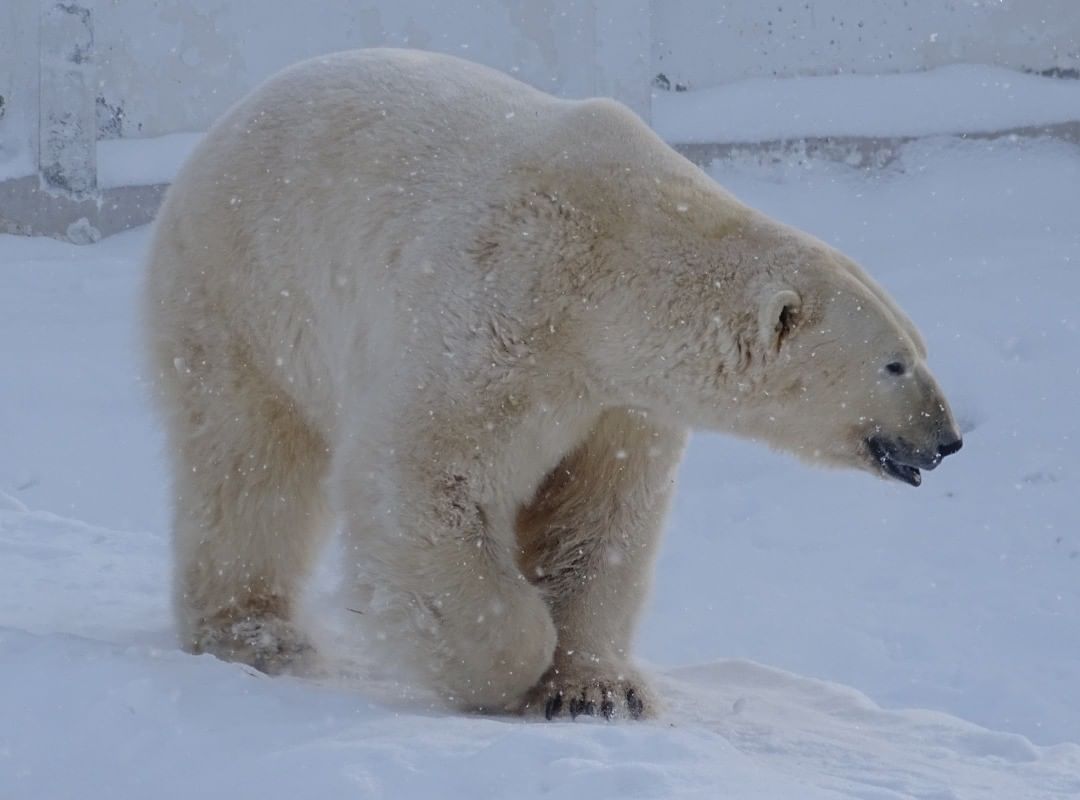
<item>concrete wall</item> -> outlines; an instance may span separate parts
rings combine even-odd
[[[309,4],[278,0],[6,0],[0,8],[0,180],[18,173],[26,164],[49,160],[36,128],[48,105],[63,104],[85,117],[78,85],[93,82],[87,89],[96,119],[98,138],[151,137],[173,132],[204,130],[234,101],[280,68],[310,56],[337,50],[380,45],[423,48],[455,54],[499,68],[548,91],[573,98],[608,93],[619,97],[648,118],[650,94],[650,0],[471,0],[467,3],[432,0],[318,0]],[[78,45],[93,57],[80,63],[81,75],[72,70],[70,38],[62,25],[85,12],[92,18],[93,46]]]
[[[272,72],[303,58],[333,50],[382,44],[432,49],[462,55],[510,72],[533,84],[562,95],[614,94],[648,114],[648,82],[662,72],[671,83],[700,88],[751,76],[918,70],[953,62],[993,63],[1019,68],[1080,73],[1080,0],[734,0],[726,3],[707,0],[319,0],[303,4],[285,0],[76,0],[63,6],[84,6],[93,17],[94,98],[99,137],[152,136],[183,130],[204,130],[228,105]],[[56,0],[4,0],[0,9],[0,166],[25,144],[36,153],[35,133],[26,128],[37,124],[40,63],[48,63],[58,42],[42,36],[42,21],[55,17]]]
[[[648,119],[655,85],[700,88],[754,76],[919,70],[955,62],[990,63],[1051,74],[1080,76],[1080,0],[555,0],[231,0],[1,0],[0,5],[0,181],[33,173],[45,177],[43,189],[79,201],[94,194],[93,138],[151,137],[173,132],[204,130],[233,102],[277,69],[306,57],[340,49],[378,45],[407,46],[458,54],[507,71],[534,85],[564,96],[613,95]],[[0,194],[0,221],[9,218],[13,195]]]
[[[343,49],[384,45],[421,48],[453,53],[503,69],[554,92],[572,95],[590,94],[595,82],[594,48],[595,26],[591,0],[473,0],[467,4],[421,0],[320,0],[308,4],[270,0],[166,0],[155,4],[141,0],[95,1],[99,76],[105,106],[122,112],[121,133],[127,136],[153,136],[180,130],[204,130],[232,102],[270,74],[287,65],[310,56]]]
[[[32,169],[36,162],[36,141],[38,107],[39,65],[39,19],[38,0],[4,0],[0,5],[0,179]]]
[[[662,72],[672,84],[702,87],[753,76],[918,70],[954,62],[994,63],[1019,68],[1080,73],[1080,0],[680,0],[313,0],[309,3],[278,0],[74,0],[63,5],[85,7],[93,17],[96,114],[100,136],[153,136],[182,130],[204,130],[229,104],[271,73],[302,58],[339,49],[383,44],[431,49],[462,55],[513,73],[533,84],[568,97],[614,93],[647,115],[649,91],[640,84]],[[33,135],[24,129],[38,119],[39,58],[35,47],[56,0],[4,0],[0,8],[0,164]]]
[[[565,96],[616,94],[647,114],[648,100],[639,80],[662,72],[674,83],[703,87],[751,76],[911,71],[957,62],[989,63],[1036,70],[1080,70],[1080,0],[732,0],[468,0],[318,0],[310,3],[270,0],[82,0],[94,13],[101,114],[124,114],[113,130],[128,136],[152,136],[180,130],[203,130],[234,100],[275,70],[305,57],[334,50],[383,44],[431,49],[461,55],[513,73],[532,84]]]

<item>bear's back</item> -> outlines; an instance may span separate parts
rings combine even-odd
[[[547,131],[571,102],[563,101],[489,68],[449,56],[411,50],[375,49],[340,52],[302,62],[279,72],[235,105],[208,133],[203,154],[219,162],[242,163],[254,155],[272,169],[293,164],[314,167],[322,163],[333,169],[362,170],[378,161],[421,162],[434,156],[472,171],[530,147],[530,141],[550,135]],[[380,177],[391,179],[395,175],[384,169]]]
[[[573,181],[577,199],[595,204],[604,213],[623,213],[631,200],[613,202],[611,184],[633,174],[651,176],[650,164],[673,158],[676,169],[693,169],[662,144],[632,112],[612,100],[561,100],[488,68],[445,55],[388,49],[343,52],[302,62],[279,73],[234,106],[207,134],[169,191],[158,219],[147,297],[152,306],[196,297],[208,316],[227,310],[228,326],[245,337],[253,358],[269,370],[315,386],[332,384],[341,364],[357,357],[358,339],[394,343],[376,350],[388,358],[407,345],[419,349],[440,341],[444,304],[494,291],[490,276],[469,262],[484,220],[533,191]],[[507,304],[531,285],[538,260],[525,258],[507,264],[497,286]],[[284,357],[278,344],[299,341]],[[326,396],[319,404],[325,410],[340,398]],[[381,365],[368,362],[363,371],[375,375]],[[301,320],[310,334],[292,329]],[[462,319],[476,310],[461,308]]]
[[[311,59],[282,70],[240,101],[211,129],[189,166],[216,176],[233,173],[250,163],[256,172],[307,171],[340,178],[355,174],[359,182],[408,184],[413,177],[426,182],[473,182],[496,179],[525,162],[536,165],[555,160],[569,162],[580,172],[599,162],[622,162],[639,166],[674,156],[639,118],[621,104],[607,99],[565,100],[543,92],[496,70],[445,54],[386,48],[341,52]]]

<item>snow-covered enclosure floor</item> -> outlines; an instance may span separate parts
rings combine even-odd
[[[167,519],[160,441],[139,388],[133,301],[145,229],[81,248],[48,240],[0,237],[0,798],[189,797],[731,798],[780,800],[938,798],[997,800],[1079,797],[1080,693],[1080,506],[1076,504],[1080,382],[1080,225],[1080,151],[1052,142],[937,142],[910,144],[891,171],[870,176],[832,163],[724,164],[713,174],[746,201],[832,241],[865,263],[912,314],[930,342],[931,360],[966,430],[965,448],[915,490],[856,474],[817,472],[753,445],[713,436],[695,437],[686,463],[639,648],[668,702],[661,719],[640,724],[550,723],[452,715],[362,663],[324,680],[269,679],[240,666],[178,652],[169,629]],[[315,606],[330,613],[333,594],[323,593]]]

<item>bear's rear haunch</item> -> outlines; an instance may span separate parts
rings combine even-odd
[[[345,528],[345,573],[365,602],[364,618],[384,628],[433,688],[461,708],[634,718],[655,710],[655,699],[629,659],[631,643],[687,432],[700,427],[753,438],[817,463],[854,467],[914,485],[962,442],[955,421],[926,364],[925,346],[912,323],[876,283],[844,255],[743,205],[663,143],[627,109],[609,100],[559,100],[491,70],[449,56],[374,49],[327,56],[285,70],[240,102],[209,132],[166,195],[150,253],[144,312],[148,348],[169,438],[174,495],[175,611],[183,647],[279,673],[315,655],[295,616],[298,598],[320,546],[338,523]]]

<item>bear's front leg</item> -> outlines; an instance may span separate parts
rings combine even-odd
[[[604,413],[584,442],[552,472],[531,504],[519,512],[517,524],[522,571],[546,593],[558,631],[558,644],[552,667],[524,699],[522,711],[544,714],[549,719],[561,716],[597,715],[607,718],[640,718],[655,713],[657,704],[640,673],[631,665],[630,650],[638,615],[649,588],[654,557],[686,434],[684,429],[656,423],[640,412],[616,409]]]
[[[456,459],[432,445],[424,449],[424,457],[413,457],[399,445],[393,452],[391,465],[386,463],[387,448],[369,446],[337,468],[338,483],[346,509],[346,527],[357,562],[358,580],[373,592],[366,616],[384,640],[395,646],[441,696],[458,708],[495,712],[513,710],[551,665],[556,643],[555,625],[541,591],[524,578],[515,562],[513,524],[509,513],[500,513],[498,503],[484,502],[491,489],[484,471],[467,458]],[[384,458],[368,458],[363,452],[382,454]],[[441,458],[432,459],[430,452],[440,452]],[[424,441],[412,431],[413,442]]]

